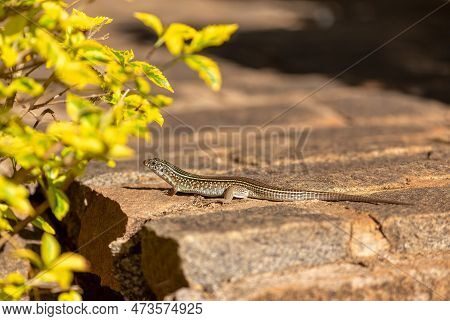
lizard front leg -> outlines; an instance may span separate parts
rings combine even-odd
[[[174,187],[172,187],[167,193],[168,196],[173,196],[179,191]]]

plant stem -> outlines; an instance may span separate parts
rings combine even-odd
[[[68,87],[66,88],[54,96],[50,98],[46,101],[42,103],[33,105],[29,110],[34,110],[39,108],[45,106],[51,102],[55,99],[61,96],[69,90],[72,88],[70,87]]]
[[[0,249],[7,243],[10,241],[13,236],[14,235],[18,233],[24,228],[31,222],[45,212],[49,206],[48,202],[46,201],[45,201],[39,205],[36,209],[34,214],[29,216],[15,225],[12,232],[2,236],[0,240]]]
[[[174,66],[177,62],[183,58],[183,55],[181,55],[179,56],[174,58],[165,63],[161,68],[161,71],[165,71],[170,68]]]

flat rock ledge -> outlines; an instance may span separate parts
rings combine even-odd
[[[165,183],[149,172],[127,171],[101,174],[82,182],[74,183],[69,192],[73,206],[70,214],[64,223],[68,232],[77,242],[71,245],[91,261],[93,274],[100,278],[102,286],[120,294],[125,299],[215,300],[371,300],[386,299],[407,300],[411,299],[438,300],[448,299],[450,286],[450,233],[447,189],[407,190],[402,193],[407,199],[409,194],[422,197],[419,205],[409,207],[355,203],[330,203],[317,201],[290,203],[277,203],[253,200],[237,201],[227,205],[204,205],[201,197],[192,195],[171,197],[167,195]],[[433,212],[424,212],[423,205]]]

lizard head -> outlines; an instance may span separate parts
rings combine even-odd
[[[148,159],[143,162],[146,167],[147,167],[158,175],[163,174],[166,165],[164,161],[157,158],[151,158],[153,159]]]
[[[170,183],[172,174],[171,167],[170,163],[166,161],[156,158],[151,158],[153,159],[148,159],[143,162],[145,166],[151,170],[157,175],[166,181]]]

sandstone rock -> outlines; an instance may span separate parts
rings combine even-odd
[[[193,217],[181,217],[151,221],[145,225],[142,240],[142,268],[150,287],[160,298],[184,286],[211,290],[218,284],[227,280],[234,280],[245,276],[263,272],[276,271],[293,265],[312,266],[334,262],[347,257],[350,235],[350,224],[346,219],[320,214],[313,214],[303,210],[285,205],[280,205],[229,212],[224,211]]]
[[[235,282],[224,284],[212,295],[212,299],[231,300],[448,300],[450,296],[450,258],[447,254],[428,257],[395,257],[379,262],[369,267],[344,263],[325,265],[308,269],[290,269],[276,273],[267,273],[244,278]],[[191,297],[195,299],[199,294],[187,296],[185,291],[183,298],[187,299]]]

